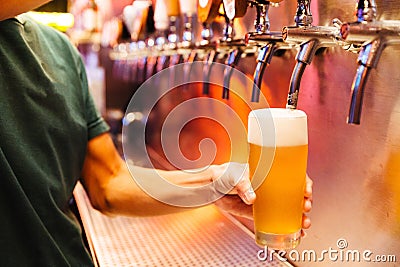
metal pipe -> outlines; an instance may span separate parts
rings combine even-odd
[[[212,69],[214,63],[218,57],[218,52],[214,49],[210,51],[210,53],[205,58],[203,72],[203,88],[202,93],[205,95],[209,95],[209,82]]]
[[[227,47],[230,51],[225,64],[229,66],[224,71],[224,85],[222,97],[224,99],[229,99],[229,86],[231,77],[234,69],[238,64],[241,57],[244,51],[241,47],[245,46],[243,39],[234,40],[235,31],[233,25],[234,19],[244,16],[246,12],[248,3],[247,4],[247,0],[223,0],[223,4],[225,13],[225,18],[226,22],[224,32],[224,36],[218,44],[219,48],[226,49]],[[232,47],[235,47],[232,51]]]
[[[257,65],[254,73],[253,80],[253,86],[252,91],[251,102],[259,102],[260,92],[262,81],[263,75],[267,66],[268,65],[269,65],[271,61],[276,47],[276,43],[272,42],[264,46],[259,50],[259,53],[257,59]]]
[[[302,76],[307,65],[305,62],[298,61],[293,71],[290,84],[288,96],[287,101],[286,108],[291,109],[296,109],[297,107],[298,98],[301,80]]]
[[[234,69],[238,64],[241,57],[243,53],[243,50],[239,48],[240,49],[235,49],[229,53],[226,63],[227,66],[228,64],[228,68],[225,68],[224,72],[223,91],[222,98],[225,99],[229,99],[229,92],[230,80],[233,73]]]
[[[362,107],[364,92],[365,85],[369,76],[371,68],[367,67],[363,65],[359,65],[357,69],[357,73],[354,79],[352,86],[352,96],[350,105],[349,114],[347,120],[348,124],[360,124],[360,122]]]

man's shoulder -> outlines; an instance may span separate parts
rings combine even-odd
[[[66,48],[70,49],[74,49],[72,44],[65,33],[63,33],[51,27],[38,22],[33,19],[28,12],[20,15],[16,16],[16,18],[21,24],[25,29],[26,33],[31,34],[36,34],[42,40],[47,40],[54,45],[60,45]]]

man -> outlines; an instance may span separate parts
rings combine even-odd
[[[147,195],[135,182],[132,176],[154,178],[154,170],[134,167],[131,175],[125,163],[118,154],[108,133],[108,127],[96,110],[89,92],[83,63],[76,49],[70,44],[65,36],[48,27],[35,23],[26,15],[13,16],[45,3],[39,0],[25,1],[1,0],[0,17],[0,116],[0,219],[0,266],[93,266],[92,261],[82,242],[80,228],[68,205],[76,182],[81,180],[94,207],[104,213],[143,216],[157,215],[181,211],[187,209],[168,205]],[[247,217],[251,217],[251,206],[246,205],[254,202],[255,196],[248,177],[242,165],[232,164],[214,165],[202,171],[191,173],[179,171],[156,171],[157,175],[181,187],[215,183],[215,190],[209,194],[227,191],[232,188],[240,197],[224,197],[217,201],[222,208]],[[311,181],[306,190],[305,212],[311,208]],[[311,222],[304,216],[303,227],[308,228]],[[171,192],[169,197],[182,197]]]

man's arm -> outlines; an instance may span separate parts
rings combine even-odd
[[[1,0],[0,3],[1,8],[0,9],[0,21],[9,18],[11,18],[17,15],[28,11],[36,8],[46,3],[52,1],[50,0],[31,0],[27,1],[7,0]]]
[[[129,171],[125,163],[117,152],[109,134],[103,134],[90,140],[88,144],[87,153],[82,172],[82,180],[91,201],[94,207],[104,213],[143,216],[158,215],[181,211],[188,208],[175,207],[156,200],[145,193],[136,183]],[[201,171],[193,173],[178,171],[162,171],[158,170],[156,174],[160,175],[171,183],[182,187],[189,186],[197,186],[209,184],[214,180],[223,175],[226,170],[222,165],[215,165]],[[240,197],[249,204],[254,202],[255,196],[252,192],[250,181],[247,176],[242,177],[235,177],[235,189]],[[155,172],[151,169],[134,167],[133,171],[135,176],[145,178],[152,179]],[[228,179],[222,179],[229,183],[233,180]]]

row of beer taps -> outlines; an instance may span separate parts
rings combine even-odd
[[[318,49],[336,46],[359,54],[357,61],[359,65],[353,82],[351,86],[352,94],[350,107],[347,122],[351,124],[360,124],[362,105],[365,86],[371,69],[376,68],[381,54],[386,46],[400,45],[400,21],[390,20],[377,20],[377,7],[374,0],[359,0],[356,9],[357,16],[355,21],[342,23],[339,19],[332,19],[332,26],[313,26],[313,18],[311,10],[311,0],[297,0],[297,8],[294,18],[295,25],[283,27],[282,31],[270,31],[270,23],[268,15],[270,6],[277,6],[281,0],[156,0],[154,13],[151,5],[147,6],[152,10],[148,13],[147,20],[153,20],[154,28],[145,40],[134,40],[128,44],[121,44],[115,48],[112,55],[113,59],[127,59],[136,60],[139,67],[143,73],[136,75],[145,79],[161,70],[179,63],[188,63],[200,60],[204,61],[203,77],[205,82],[209,80],[213,64],[219,58],[225,58],[225,64],[230,67],[225,68],[223,84],[223,98],[228,100],[231,76],[241,57],[248,55],[257,55],[257,64],[253,76],[254,80],[251,101],[258,102],[264,72],[274,56],[280,51],[291,49],[297,49],[296,62],[290,82],[286,107],[290,109],[296,109],[302,76],[307,66],[310,65]],[[235,38],[234,20],[244,16],[248,7],[256,9],[256,18],[254,24],[254,31],[248,33],[242,38]],[[225,20],[225,24],[222,37],[215,40],[211,25],[216,18],[222,16]],[[195,14],[202,27],[201,34],[201,41],[195,42],[193,26]],[[209,94],[209,83],[203,82],[203,94]],[[182,34],[178,37],[178,27],[181,27]],[[188,75],[189,69],[185,69],[184,76]]]

